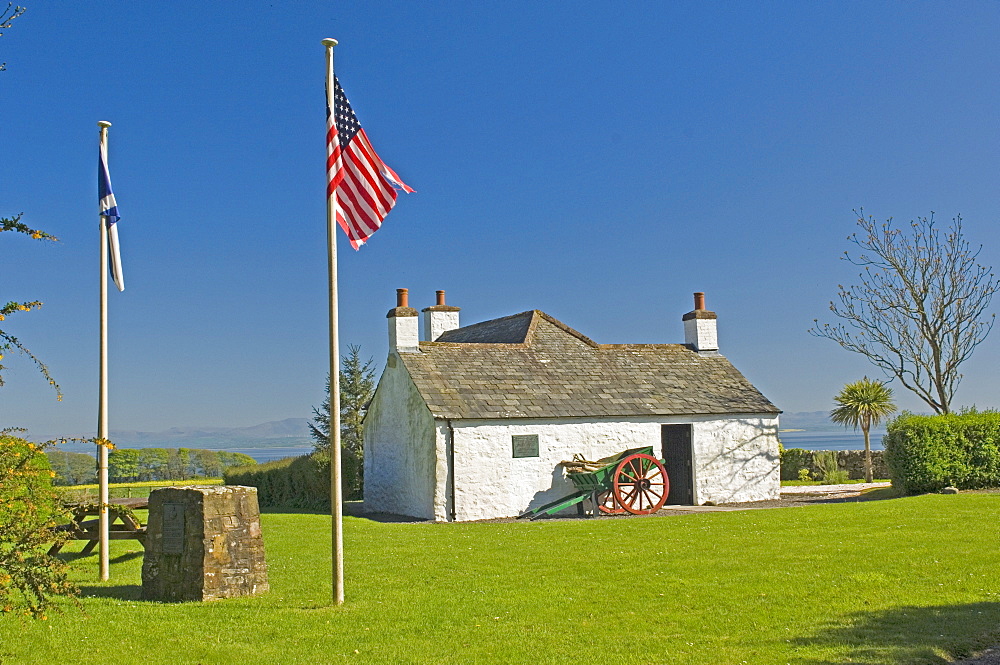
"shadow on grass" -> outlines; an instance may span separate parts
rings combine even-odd
[[[840,654],[836,660],[803,659],[796,662],[812,665],[842,665],[849,656],[849,662],[877,663],[885,665],[943,665],[1000,641],[1000,602],[982,602],[968,604],[924,607],[908,606],[872,613],[861,612],[838,618],[837,624],[819,628],[815,635],[792,640],[795,645],[808,647],[837,648]],[[947,658],[942,654],[950,654],[952,658]]]
[[[71,563],[92,557],[96,560],[99,553],[95,550],[85,554],[81,552],[61,552],[55,556],[68,563]],[[124,563],[137,558],[141,558],[145,555],[143,551],[131,551],[126,553],[109,559],[110,564]]]
[[[111,598],[120,600],[135,601],[139,601],[142,589],[142,585],[111,585],[113,586],[80,585],[80,598]]]

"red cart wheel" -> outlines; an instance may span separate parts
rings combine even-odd
[[[618,506],[631,514],[641,515],[650,514],[660,509],[664,504],[669,491],[669,482],[664,466],[655,458],[645,453],[637,453],[627,457],[620,462],[614,473],[613,486],[613,496]]]
[[[620,507],[615,498],[613,490],[608,489],[598,493],[597,498],[597,509],[603,514],[615,515],[622,514],[626,512],[624,508]]]

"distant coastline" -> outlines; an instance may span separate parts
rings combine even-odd
[[[185,448],[219,450],[244,453],[260,461],[266,461],[311,453],[313,443],[309,428],[309,420],[305,418],[290,418],[285,420],[268,422],[248,427],[175,427],[159,432],[147,432],[132,430],[112,430],[110,439],[119,448]],[[864,446],[862,433],[838,426],[830,421],[828,411],[781,414],[778,436],[785,448],[800,448],[812,450],[861,450]],[[91,453],[94,445],[86,443],[70,443],[59,446],[60,451]],[[882,449],[883,430],[872,432],[872,449]],[[57,436],[28,436],[30,440],[39,442],[58,438]]]
[[[306,418],[290,418],[285,420],[268,422],[248,427],[197,427],[191,426],[175,427],[159,432],[149,432],[133,430],[111,430],[109,439],[119,448],[141,449],[146,448],[187,448],[244,452],[253,456],[249,451],[280,449],[311,449],[313,442]],[[71,452],[91,452],[94,446],[89,443],[70,442],[59,446],[60,450]],[[57,439],[65,435],[37,435],[29,433],[28,439],[37,442]],[[75,435],[81,438],[93,437],[94,432]]]
[[[800,448],[808,450],[864,450],[864,438],[862,432],[845,429],[838,431],[817,431],[801,429],[803,430],[780,430],[778,434],[779,439],[785,448]],[[886,434],[885,430],[873,430],[871,434],[871,449],[878,450],[883,450],[882,438]]]

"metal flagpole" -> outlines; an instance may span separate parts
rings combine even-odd
[[[108,449],[106,445],[108,438],[108,376],[107,353],[107,287],[108,265],[108,239],[105,216],[99,214],[100,230],[100,315],[99,406],[97,434],[98,442],[99,499],[99,537],[100,581],[109,580],[109,535],[108,494]],[[99,121],[100,133],[100,150],[103,155],[107,155],[107,131],[111,124],[107,121]]]
[[[329,432],[331,483],[332,549],[333,602],[338,605],[344,603],[343,536],[341,465],[339,361],[336,232],[336,190],[327,195],[327,231],[329,295],[330,407]],[[321,41],[326,50],[326,82],[327,104],[331,114],[335,113],[334,48],[338,43],[335,39],[328,38]],[[330,118],[335,123],[335,114]]]

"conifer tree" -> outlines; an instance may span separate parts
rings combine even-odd
[[[339,378],[341,415],[341,450],[352,456],[358,464],[352,465],[345,465],[345,469],[353,467],[358,469],[358,482],[355,486],[360,489],[363,482],[363,461],[364,448],[362,423],[376,386],[374,366],[374,361],[371,357],[366,361],[361,360],[359,345],[348,345],[348,355],[342,359]],[[328,375],[326,385],[326,398],[320,407],[313,407],[314,418],[309,426],[314,442],[314,455],[327,460],[329,455],[330,401],[330,381]]]

